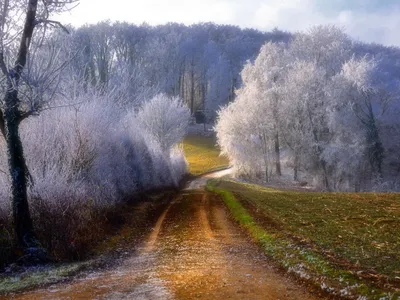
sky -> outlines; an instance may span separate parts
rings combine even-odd
[[[230,24],[267,31],[276,27],[282,30],[293,31],[304,31],[314,25],[325,24],[335,24],[341,27],[355,39],[367,42],[374,42],[389,45],[400,46],[400,0],[81,0],[79,5],[70,12],[65,13],[57,18],[63,22],[78,26],[87,23],[91,24],[108,19],[112,21],[125,21],[136,24],[141,24],[145,22],[151,25],[164,24],[170,22],[183,23],[187,25],[200,22],[214,22],[218,24]]]

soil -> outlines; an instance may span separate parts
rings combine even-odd
[[[192,183],[191,189],[185,190],[172,200],[161,215],[147,238],[139,247],[132,245],[132,251],[121,263],[110,269],[92,273],[67,283],[61,283],[43,289],[12,295],[13,299],[275,299],[321,299],[321,295],[313,294],[304,286],[299,284],[276,268],[262,252],[230,218],[224,203],[216,196],[200,189],[203,179],[197,179],[201,181]]]

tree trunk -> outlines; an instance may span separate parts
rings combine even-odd
[[[190,107],[191,115],[195,114],[194,113],[194,109],[195,95],[195,90],[194,73],[194,59],[192,59],[191,68],[191,76],[190,97]]]
[[[177,84],[176,82],[174,96],[179,96],[182,100],[183,98],[181,92],[181,86],[182,76],[180,73],[178,76]]]
[[[371,167],[374,173],[376,173],[382,178],[383,174],[382,173],[382,167],[384,155],[384,150],[379,134],[374,117],[372,116],[369,122],[367,132],[368,155]]]
[[[294,178],[293,176],[294,181],[298,181],[298,175],[299,161],[299,157],[297,153],[296,152],[294,159]]]
[[[9,169],[12,184],[11,188],[14,226],[17,241],[20,247],[27,251],[28,256],[33,256],[37,259],[40,255],[45,254],[40,245],[34,233],[32,221],[30,214],[27,196],[27,190],[28,172],[25,161],[22,144],[19,135],[19,127],[22,117],[19,111],[20,101],[18,98],[18,91],[20,78],[27,61],[28,51],[36,23],[36,12],[38,0],[30,0],[27,4],[27,10],[25,22],[18,50],[18,54],[13,68],[4,74],[7,78],[7,89],[4,100],[4,122],[1,126],[6,140]]]
[[[5,114],[4,114],[7,150],[9,166],[9,171],[11,175],[12,187],[12,201],[14,224],[15,232],[18,243],[22,248],[35,248],[40,246],[34,233],[27,197],[27,188],[28,174],[24,157],[22,144],[19,135],[19,126],[20,118],[18,110],[18,104],[17,91],[14,90],[6,93],[5,100]]]
[[[5,126],[4,116],[2,110],[0,110],[0,131],[4,138],[6,137]]]
[[[268,184],[269,180],[269,175],[268,158],[268,151],[267,136],[264,131],[262,136],[263,144],[263,154],[264,156],[265,172],[266,181]]]
[[[329,183],[328,174],[327,170],[326,163],[325,161],[321,159],[320,161],[321,167],[322,165],[323,175],[323,179],[324,187],[325,187],[327,191],[331,191],[331,189]],[[322,154],[322,151],[321,152]]]
[[[384,157],[384,148],[380,138],[379,131],[376,123],[375,116],[371,99],[372,95],[368,93],[364,93],[364,102],[366,106],[366,111],[361,110],[361,112],[357,114],[358,117],[366,128],[366,133],[367,149],[368,159],[373,173],[381,178],[383,175],[382,168]]]
[[[275,137],[275,155],[276,173],[279,177],[280,176],[282,175],[281,171],[280,154],[280,147],[279,138],[279,134],[280,133],[276,132]]]

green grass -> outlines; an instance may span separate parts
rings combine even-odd
[[[279,191],[254,185],[225,181],[207,185],[208,188],[220,194],[229,208],[234,219],[239,222],[264,249],[266,253],[288,270],[320,286],[325,290],[344,296],[364,295],[372,299],[397,299],[400,285],[400,234],[398,229],[400,221],[400,194],[392,194],[316,193]],[[254,213],[257,217],[253,218]]]
[[[220,151],[216,145],[215,137],[209,137],[197,135],[189,135],[184,139],[183,143],[183,147],[185,154],[186,158],[189,163],[189,168],[190,174],[194,175],[198,175],[223,168],[227,167],[229,163],[228,159],[224,156],[220,156]]]

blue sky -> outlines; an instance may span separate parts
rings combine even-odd
[[[295,31],[306,30],[311,26],[321,24],[336,24],[342,27],[354,38],[368,42],[376,42],[388,45],[400,45],[400,0],[249,0],[111,0],[81,0],[80,5],[72,11],[59,17],[63,22],[78,25],[86,23],[94,23],[105,19],[125,21],[138,24],[145,22],[154,25],[169,22],[176,22],[188,24],[211,21],[218,23],[233,24],[243,27],[251,27],[263,30],[270,30],[276,27],[285,30]]]

